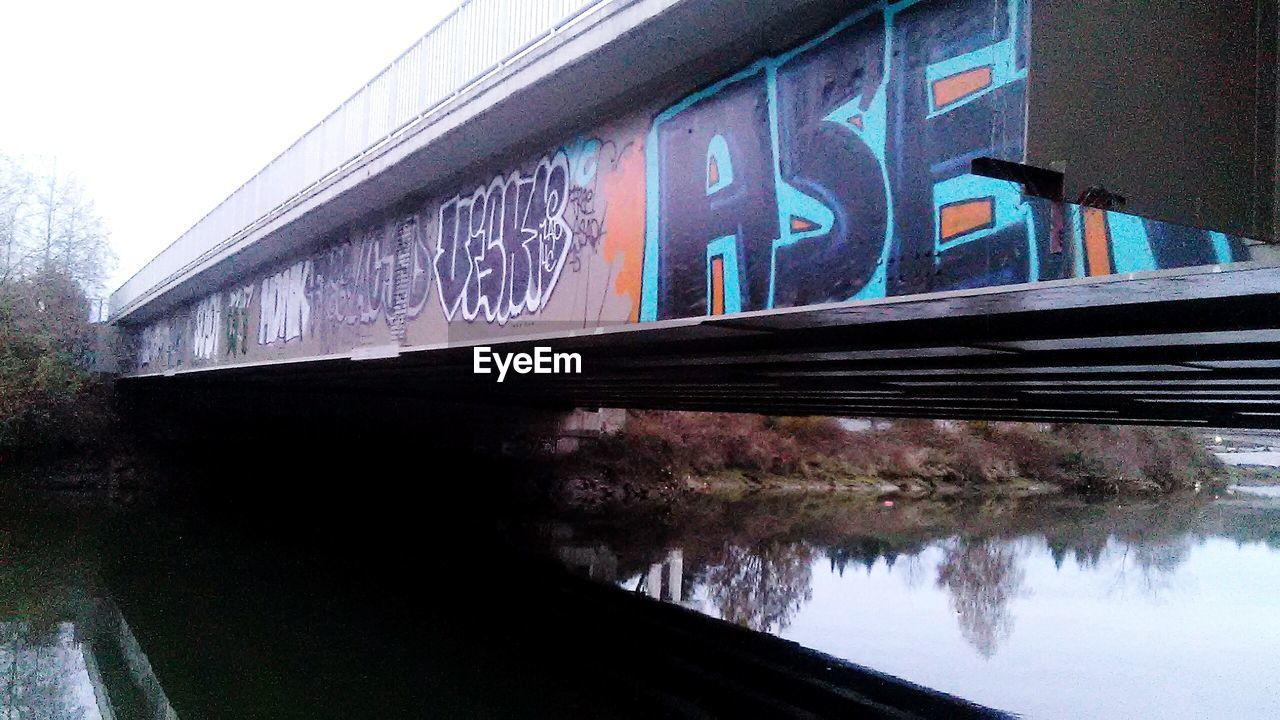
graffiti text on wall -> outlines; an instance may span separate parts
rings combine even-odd
[[[777,57],[766,58],[672,105],[638,111],[611,124],[426,205],[398,204],[329,238],[309,252],[137,331],[138,367],[152,370],[285,354],[324,355],[387,343],[437,343],[439,322],[488,322],[496,335],[541,314],[587,326],[734,312],[1237,261],[1250,257],[1241,239],[1097,209],[1059,206],[1024,196],[1018,184],[969,174],[974,157],[1024,160],[1029,0],[901,0],[853,16],[812,41]]]
[[[139,336],[138,353],[138,363],[140,368],[158,369],[173,367],[180,362],[182,350],[181,333],[175,333],[170,320],[159,320],[145,327]]]
[[[354,237],[315,254],[311,260],[311,271],[307,277],[306,295],[324,320],[339,324],[369,324],[388,313],[392,305],[396,243],[385,234],[383,225],[379,224],[358,233]]]
[[[221,303],[222,297],[220,293],[214,293],[198,303],[194,311],[193,324],[192,354],[194,358],[202,360],[211,360],[217,356],[218,340],[220,333],[222,320]]]
[[[286,342],[302,337],[304,330],[310,327],[311,303],[307,295],[307,283],[312,274],[312,261],[300,261],[277,273],[264,278],[261,284],[258,343],[263,346],[278,341]]]
[[[949,290],[1230,261],[1248,257],[1240,243],[1216,234],[1096,210],[1057,220],[1047,205],[1024,197],[1018,184],[968,174],[971,161],[979,156],[1023,160],[1029,4],[1024,0],[916,0],[888,5],[852,18],[795,51],[765,60],[670,107],[655,118],[647,145],[646,247],[640,319],[654,320]]]
[[[226,349],[224,353],[233,357],[247,354],[250,323],[249,316],[255,286],[251,284],[229,291],[224,318],[225,325],[224,332]]]
[[[434,263],[438,295],[445,317],[452,320],[459,316],[469,322],[481,316],[487,322],[503,323],[524,312],[537,312],[550,297],[568,257],[572,234],[565,216],[570,190],[570,169],[567,153],[560,151],[539,161],[532,173],[525,175],[517,171],[495,177],[466,196],[457,196],[441,205]]]
[[[1014,256],[1001,266],[1024,278],[1035,254],[1007,240],[1027,225],[1015,197],[949,181],[966,173],[968,159],[980,154],[1021,160],[1026,70],[1026,8],[1023,0],[956,0],[945,2],[919,1],[893,4],[848,20],[814,41],[780,57],[766,59],[657,115],[648,141],[648,212],[642,320],[790,306],[928,290],[985,268],[971,268],[962,245],[980,238]],[[934,203],[946,205],[941,243],[936,242]]]

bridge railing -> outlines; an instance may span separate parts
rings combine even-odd
[[[149,292],[192,268],[257,228],[276,212],[414,124],[426,118],[470,86],[552,36],[573,21],[611,0],[467,0],[374,78],[198,222],[112,293],[110,307],[113,318],[145,299]]]

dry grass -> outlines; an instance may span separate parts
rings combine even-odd
[[[931,486],[942,482],[976,487],[1024,480],[1051,483],[1068,490],[1095,493],[1156,493],[1190,487],[1221,475],[1221,465],[1191,434],[1177,429],[1104,426],[970,422],[938,423],[927,420],[906,420],[864,431],[846,431],[832,418],[779,418],[759,415],[648,411],[633,411],[624,432],[584,452],[596,466],[609,466],[608,475],[629,477],[704,477],[733,470],[751,478],[778,477],[825,482],[882,482],[917,481]]]

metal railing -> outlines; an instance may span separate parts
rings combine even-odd
[[[375,77],[131,277],[111,295],[110,306],[113,318],[156,288],[192,268],[255,229],[275,213],[371,151],[433,113],[465,89],[547,39],[574,20],[612,0],[467,0]]]

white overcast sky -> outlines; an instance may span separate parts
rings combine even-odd
[[[58,169],[76,173],[108,226],[120,263],[107,289],[113,289],[331,111],[459,4],[458,0],[352,0],[345,2],[274,0],[153,1],[149,0],[5,0],[0,15],[0,152],[38,162],[57,157]]]

